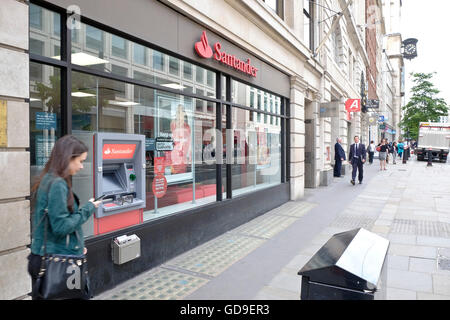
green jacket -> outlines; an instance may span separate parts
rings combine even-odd
[[[95,206],[91,201],[79,208],[79,201],[74,193],[74,199],[73,212],[70,212],[67,207],[68,186],[65,180],[48,172],[42,179],[37,192],[34,212],[33,215],[33,231],[43,216],[45,208],[48,208],[48,219],[43,219],[33,234],[31,248],[31,252],[38,255],[44,255],[43,245],[44,243],[44,227],[48,220],[47,232],[47,238],[46,253],[51,254],[82,255],[84,247],[84,238],[82,229],[82,225],[88,220],[95,210]]]

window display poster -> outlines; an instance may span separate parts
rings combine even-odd
[[[35,118],[36,122],[36,129],[42,130],[46,129],[49,130],[53,129],[57,130],[57,118],[56,113],[40,112],[36,112]]]
[[[171,174],[186,173],[187,165],[191,158],[191,129],[188,123],[185,118],[187,118],[185,114],[184,106],[180,104],[177,108],[176,117],[170,124],[170,128],[172,133],[173,145],[173,150],[165,153],[166,161],[166,165],[171,166]]]
[[[56,141],[56,137],[48,137],[44,138],[41,134],[41,136],[36,136],[36,149],[35,147],[36,165],[39,166],[44,166],[50,158],[51,152]]]

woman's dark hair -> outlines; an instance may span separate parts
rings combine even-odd
[[[64,179],[69,187],[69,191],[67,201],[67,207],[71,213],[73,211],[74,197],[72,191],[71,176],[69,170],[70,161],[88,151],[88,147],[83,142],[71,135],[66,135],[57,140],[52,150],[51,155],[36,183],[34,185],[31,190],[32,193],[37,192],[38,189],[43,177],[49,172]]]

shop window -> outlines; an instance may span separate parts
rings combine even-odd
[[[158,90],[151,89],[72,71],[73,86],[72,93],[73,110],[72,115],[72,125],[74,134],[81,136],[94,131],[134,133],[145,135],[149,142],[146,152],[147,170],[146,183],[146,198],[147,206],[144,212],[144,220],[149,220],[198,206],[207,203],[216,201],[216,195],[215,150],[217,143],[214,129],[216,125],[214,115],[207,116],[203,113],[197,116],[194,112],[194,104],[203,106],[206,102],[201,99],[195,99]],[[163,158],[165,167],[164,173],[168,183],[166,196],[157,199],[152,192],[152,184],[154,177],[154,161],[156,157]],[[173,144],[168,150],[155,150],[154,138],[163,137],[172,139]],[[125,86],[125,96],[117,88]],[[82,188],[79,181],[78,188]],[[86,184],[91,183],[86,179]]]
[[[215,73],[211,71],[207,70],[206,73],[207,71],[207,85],[210,87],[215,87]]]
[[[249,119],[249,113],[252,111],[236,108],[232,108],[233,119],[241,119],[233,123],[233,128],[234,142],[233,149],[232,180],[233,197],[244,193],[251,192],[281,183],[281,127],[273,125],[266,125],[255,123],[247,123],[245,119]]]
[[[143,65],[147,65],[147,50],[144,46],[134,43],[133,46],[133,62],[137,64]]]
[[[180,71],[179,68],[179,60],[175,58],[171,57],[169,59],[169,73],[173,75],[179,76]]]
[[[200,67],[196,66],[196,83],[201,84],[205,83],[204,82],[204,71],[206,70]]]
[[[153,69],[156,70],[160,71],[164,71],[165,62],[164,59],[164,54],[155,50],[153,50]]]
[[[103,55],[104,49],[104,36],[103,32],[99,29],[88,25],[86,25],[86,47],[97,51],[102,55]],[[76,63],[75,60],[74,63]]]
[[[41,30],[43,29],[43,11],[44,9],[34,4],[30,4],[29,9],[29,20],[30,28]]]
[[[33,185],[36,179],[40,174],[48,160],[55,142],[61,135],[61,100],[60,96],[61,84],[61,74],[60,69],[46,65],[30,62],[30,71],[39,70],[40,76],[36,77],[30,76],[30,100],[29,104],[30,108],[29,118],[30,122],[30,144],[31,184]]]
[[[112,46],[112,55],[123,59],[127,59],[128,55],[128,41],[120,37],[113,35],[112,36],[111,40]]]
[[[183,65],[183,78],[188,80],[192,80],[193,79],[192,64],[188,63],[189,62],[184,62]]]
[[[30,15],[29,43],[29,53],[35,54],[60,60],[60,55],[54,55],[54,46],[60,46],[60,36],[61,28],[60,21],[61,15],[54,12],[38,6],[34,4],[30,4],[29,11]]]

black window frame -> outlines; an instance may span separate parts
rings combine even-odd
[[[309,20],[309,49],[314,52],[315,46],[315,34],[314,30],[315,16],[315,11],[314,4],[315,0],[305,0],[308,1],[309,5],[308,12],[305,8],[303,4],[303,13],[304,17],[306,16]],[[306,26],[306,22],[304,25]]]

